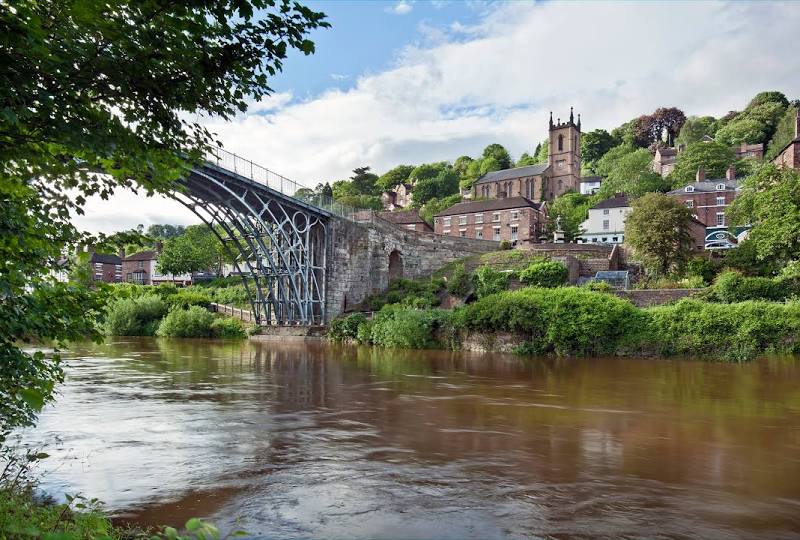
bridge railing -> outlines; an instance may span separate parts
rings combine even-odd
[[[205,157],[209,162],[219,167],[264,185],[281,193],[350,220],[359,222],[372,221],[375,212],[369,210],[356,208],[339,203],[331,197],[318,193],[311,189],[238,155],[220,148],[215,148]]]

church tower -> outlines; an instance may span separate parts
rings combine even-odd
[[[554,124],[551,111],[549,125],[549,147],[548,155],[549,171],[546,189],[544,195],[547,200],[551,200],[569,190],[580,192],[581,164],[580,144],[581,140],[581,121],[579,113],[576,124],[571,106],[569,121],[562,123],[560,119]]]

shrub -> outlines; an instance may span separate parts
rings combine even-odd
[[[450,313],[444,310],[435,309],[423,310],[406,309],[394,306],[387,306],[378,313],[370,326],[370,332],[367,341],[380,346],[419,349],[439,346],[433,334],[449,320]]]
[[[698,275],[694,275],[681,279],[678,283],[679,287],[682,288],[692,289],[697,288],[702,288],[706,286],[706,283],[703,277]]]
[[[166,296],[164,299],[170,308],[186,308],[195,305],[208,308],[211,303],[211,299],[207,293],[191,290],[181,290]]]
[[[445,288],[445,281],[441,279],[426,279],[412,280],[399,278],[391,281],[386,292],[368,297],[364,302],[372,311],[377,311],[386,305],[402,303],[406,305],[416,305],[422,307],[436,306],[440,303],[439,293]]]
[[[720,274],[714,282],[714,292],[719,301],[729,303],[740,302],[748,300],[763,300],[782,301],[786,296],[787,291],[781,287],[779,281],[763,277],[745,277],[737,272],[727,271]]]
[[[240,320],[235,318],[225,317],[220,318],[215,318],[211,324],[211,332],[214,337],[221,338],[245,338],[248,334]]]
[[[231,306],[249,308],[249,298],[244,285],[239,284],[237,285],[231,285],[221,288],[210,288],[210,297],[212,301],[217,303]]]
[[[701,257],[694,257],[687,263],[686,272],[687,277],[700,277],[704,281],[703,286],[712,282],[718,271],[718,265],[708,259]]]
[[[529,286],[544,287],[557,287],[566,284],[568,279],[568,270],[564,265],[557,262],[548,261],[530,264],[528,268],[521,272],[519,278],[521,282]]]
[[[156,333],[159,337],[210,337],[212,334],[212,324],[215,319],[214,315],[205,309],[199,306],[191,306],[187,309],[175,309],[169,312],[161,322]]]
[[[163,298],[173,295],[179,292],[179,290],[174,284],[166,283],[162,283],[152,288],[152,292]]]
[[[466,297],[469,293],[471,288],[471,284],[469,276],[466,271],[463,262],[455,266],[451,279],[447,283],[447,289],[450,294],[457,297]]]
[[[105,332],[110,335],[127,336],[154,335],[157,322],[167,311],[167,306],[161,298],[155,295],[150,294],[134,298],[121,298],[111,303],[106,314],[105,325]]]
[[[647,317],[629,302],[613,296],[575,287],[563,287],[553,289],[531,288],[501,293],[483,298],[454,312],[453,325],[458,329],[470,329],[482,331],[501,331],[525,334],[527,343],[526,351],[553,352],[559,355],[575,354],[580,355],[609,354],[624,350],[639,348],[647,329]]]
[[[759,301],[750,301],[726,305],[702,302],[694,299],[684,299],[674,304],[650,308],[646,312],[651,320],[652,343],[660,354],[695,354],[720,357],[737,360],[748,360],[763,351],[790,352],[800,352],[800,303],[792,302],[784,304]]]
[[[343,341],[349,339],[357,339],[359,326],[368,320],[362,313],[355,313],[342,318],[338,318],[332,321],[328,333],[329,339],[336,341]]]
[[[615,289],[610,284],[605,281],[600,281],[592,279],[583,284],[583,287],[591,291],[608,293],[613,291]]]
[[[506,290],[508,285],[509,274],[495,270],[488,266],[482,266],[476,270],[473,276],[474,289],[477,297],[482,298]]]
[[[500,250],[511,250],[513,246],[512,247],[512,243],[508,240],[504,239],[503,241],[502,239],[499,246]]]

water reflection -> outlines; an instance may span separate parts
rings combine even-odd
[[[240,516],[246,529],[264,538],[411,538],[628,537],[781,538],[800,534],[800,361],[795,358],[773,358],[746,365],[608,358],[524,360],[509,356],[427,351],[395,351],[316,344],[232,343],[136,338],[75,350],[59,403],[45,412],[29,441],[59,440],[44,487],[54,492],[81,492],[102,498],[119,517],[144,523],[179,524],[197,514],[229,526]]]

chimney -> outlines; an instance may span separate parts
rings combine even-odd
[[[118,251],[118,256],[119,258],[124,260],[125,258],[125,251],[124,247],[121,247]]]
[[[729,181],[735,181],[736,177],[736,173],[734,165],[730,165],[726,171],[726,179]]]
[[[800,137],[800,111],[799,109],[795,120],[795,138],[796,138]]]
[[[703,167],[699,167],[696,174],[696,181],[699,182],[705,181],[705,172]]]

